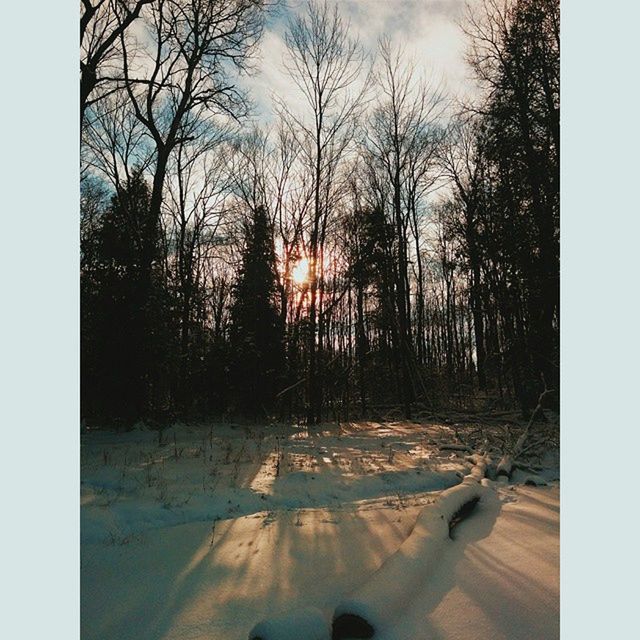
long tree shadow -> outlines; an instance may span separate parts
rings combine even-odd
[[[234,519],[218,522],[211,542],[211,522],[198,522],[146,532],[143,539],[135,544],[108,547],[87,544],[83,547],[82,632],[86,639],[155,640],[184,637],[230,640],[231,629],[245,628],[247,632],[261,617],[298,603],[316,606],[331,614],[339,598],[373,573],[387,557],[397,549],[411,531],[418,509],[404,510],[404,506],[366,511],[353,505],[351,509],[341,504],[339,509],[286,510],[256,496],[257,509],[252,515],[230,514]],[[273,451],[273,437],[263,438],[261,446],[248,434],[237,438],[229,458],[231,466],[238,460],[235,482],[238,490],[253,493],[252,484],[260,477],[274,475],[266,466]],[[450,547],[461,555],[466,544],[488,535],[499,510],[499,503],[490,523],[491,504],[480,504],[476,513],[456,528],[456,539]],[[357,491],[366,495],[380,493],[386,483],[370,487],[374,479],[355,481]],[[272,497],[277,499],[281,480],[273,478]],[[387,474],[394,481],[411,471],[403,470]],[[443,590],[439,597],[433,594],[434,607],[447,589],[440,584]],[[299,506],[309,506],[307,495]],[[179,459],[175,464],[177,473],[183,462]]]
[[[147,534],[145,554],[138,553],[134,545],[109,548],[110,571],[101,559],[100,567],[93,567],[90,547],[86,548],[82,634],[86,639],[157,640],[181,637],[206,638],[210,640],[233,640],[239,628],[243,630],[236,640],[241,640],[259,619],[298,605],[311,605],[324,609],[329,617],[339,595],[350,589],[368,573],[372,572],[402,543],[412,526],[412,516],[401,518],[395,510],[334,513],[326,510],[280,511],[270,517],[265,513],[217,523],[212,545],[209,525],[194,523]]]

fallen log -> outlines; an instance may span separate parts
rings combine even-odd
[[[386,621],[397,616],[407,604],[409,595],[424,582],[425,578],[436,564],[443,547],[450,538],[451,530],[463,515],[467,515],[480,499],[484,491],[481,481],[485,474],[487,461],[484,457],[474,456],[475,464],[469,475],[465,476],[461,484],[442,492],[435,502],[428,505],[422,510],[410,535],[393,555],[389,557],[367,582],[339,604],[334,613],[332,635],[332,640],[344,640],[348,638],[372,638],[384,629]]]
[[[458,451],[462,452],[471,453],[472,449],[468,446],[463,444],[442,444],[437,447],[441,451],[448,451],[446,450],[454,451]]]

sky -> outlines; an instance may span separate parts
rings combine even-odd
[[[464,14],[465,0],[337,0],[338,8],[342,16],[350,22],[351,31],[360,41],[366,52],[374,55],[379,37],[387,35],[394,45],[399,44],[405,48],[406,55],[414,60],[417,72],[423,75],[434,84],[440,83],[449,95],[460,96],[473,90],[473,79],[464,61],[465,41],[464,36],[457,22]],[[284,37],[288,20],[296,12],[303,12],[306,4],[305,0],[278,0],[276,5],[270,12],[265,29],[254,73],[244,81],[255,103],[257,119],[268,123],[273,116],[272,93],[278,94],[288,105],[295,105],[298,101],[297,93],[283,66],[286,49]]]

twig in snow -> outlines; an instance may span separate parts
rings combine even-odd
[[[554,390],[547,389],[546,381],[543,374],[541,376],[544,388],[539,397],[538,402],[525,429],[516,442],[511,453],[503,455],[497,467],[497,476],[503,476],[510,477],[513,469],[513,460],[519,457],[522,453],[531,428],[537,416],[543,409],[542,405],[546,396]]]

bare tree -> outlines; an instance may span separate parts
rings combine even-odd
[[[282,303],[281,316],[284,323],[291,310],[290,303],[295,303],[291,270],[296,262],[304,258],[303,235],[303,224],[312,200],[313,190],[305,182],[303,169],[299,161],[301,153],[295,138],[281,121],[275,135],[274,146],[266,166],[268,196],[278,243],[281,247],[280,255],[282,276],[281,299]],[[296,316],[289,314],[293,320]]]
[[[121,53],[119,46],[122,38],[127,30],[139,16],[143,6],[149,4],[153,0],[81,0],[80,37],[81,52],[80,61],[80,112],[81,124],[84,120],[86,109],[118,88],[118,82],[113,82],[120,77],[121,69],[120,63]]]
[[[130,57],[125,42],[122,38],[125,85],[136,116],[145,127],[155,146],[156,154],[151,199],[151,210],[159,219],[167,166],[172,153],[179,144],[199,138],[217,115],[229,116],[236,119],[245,113],[247,108],[246,98],[238,89],[229,75],[228,66],[243,70],[261,34],[262,23],[261,16],[262,0],[159,0],[150,7],[148,24],[151,43],[141,56]]]
[[[153,148],[147,136],[145,128],[132,111],[126,91],[121,90],[105,97],[92,107],[92,117],[87,120],[82,130],[81,143],[81,175],[94,174],[106,179],[118,193],[131,177],[133,167],[145,174],[153,160]]]
[[[357,41],[349,36],[349,26],[341,17],[336,6],[331,7],[328,3],[309,2],[305,14],[296,16],[291,22],[285,39],[288,51],[287,70],[301,93],[311,115],[311,122],[295,113],[280,100],[280,107],[288,124],[297,137],[310,169],[313,187],[313,202],[309,233],[309,301],[308,312],[309,326],[308,421],[312,424],[321,420],[322,404],[322,388],[318,370],[318,332],[322,333],[320,310],[323,302],[324,285],[322,276],[324,240],[326,236],[328,219],[335,200],[335,187],[338,167],[353,136],[356,115],[363,105],[364,88],[353,90],[363,68],[364,56]]]
[[[179,335],[178,404],[185,410],[189,409],[188,378],[191,372],[191,333],[204,304],[203,297],[214,287],[208,276],[206,263],[214,260],[226,218],[228,193],[230,188],[230,180],[225,150],[228,146],[224,141],[228,133],[224,130],[210,130],[207,141],[199,140],[195,143],[182,140],[177,147],[167,181],[165,205],[168,229],[168,270],[172,276],[178,307]]]
[[[267,207],[267,172],[269,151],[267,137],[259,128],[254,128],[247,133],[238,137],[234,146],[234,152],[230,159],[232,166],[231,171],[233,178],[233,183],[238,195],[250,210],[254,211],[260,206]]]
[[[438,121],[443,115],[445,103],[441,92],[416,76],[414,64],[404,62],[402,49],[394,49],[387,38],[380,41],[380,60],[376,75],[376,82],[380,96],[376,104],[366,143],[372,163],[378,164],[390,186],[391,205],[397,245],[396,298],[398,343],[395,355],[402,377],[403,404],[405,416],[410,417],[411,391],[416,382],[412,367],[415,363],[410,324],[411,317],[408,232],[411,223],[416,241],[417,254],[420,255],[420,249],[417,202],[420,195],[434,184],[435,180],[431,173],[435,165],[435,151],[440,139]],[[420,291],[420,306],[423,306],[424,292]],[[419,281],[422,281],[422,266],[420,262]]]
[[[469,274],[469,302],[473,318],[476,355],[476,367],[480,388],[485,389],[487,384],[485,368],[487,355],[485,345],[485,339],[482,286],[482,266],[480,226],[481,222],[481,208],[487,204],[482,200],[486,195],[486,164],[483,154],[481,131],[479,123],[473,118],[460,118],[451,124],[440,155],[443,171],[452,184],[452,203],[453,211],[447,222],[462,244],[462,253],[467,258]]]

